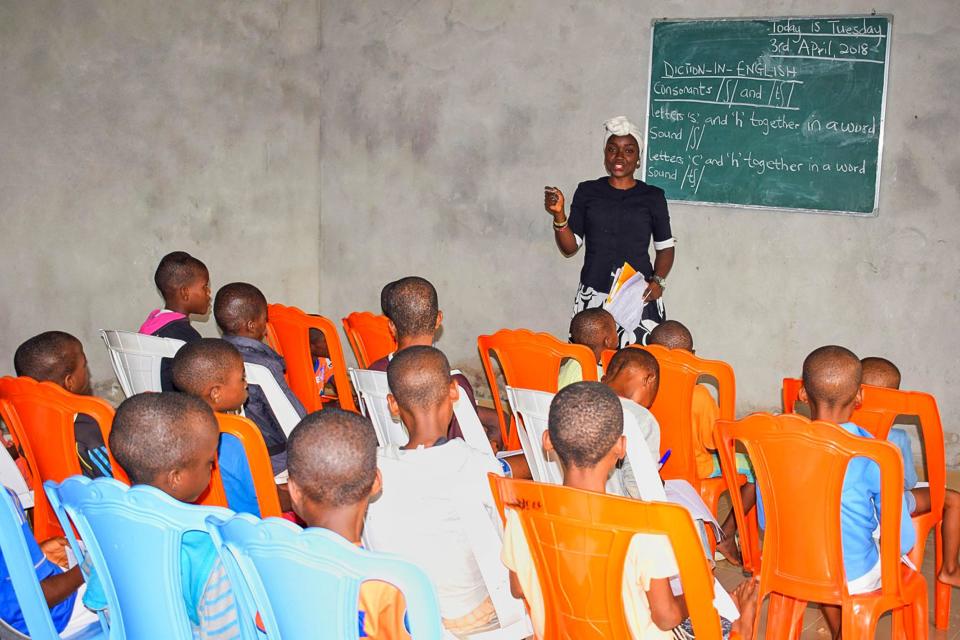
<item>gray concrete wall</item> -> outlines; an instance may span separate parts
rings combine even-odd
[[[98,330],[104,328],[136,329],[148,311],[163,304],[151,281],[159,257],[170,250],[185,249],[207,262],[213,288],[236,279],[258,284],[269,298],[315,308],[319,298],[319,71],[318,10],[315,2],[178,2],[142,0],[27,1],[0,3],[0,138],[3,150],[0,154],[0,268],[4,309],[0,316],[0,375],[12,372],[12,352],[22,340],[45,329],[64,329],[83,339],[96,382],[114,380]],[[212,317],[196,326],[206,335],[217,335]]]
[[[846,1],[556,2],[552,0],[447,0],[371,3],[331,0],[322,5],[322,310],[336,319],[350,310],[377,309],[381,284],[400,275],[421,274],[437,284],[447,326],[440,345],[460,368],[478,371],[475,336],[504,327],[524,327],[564,335],[582,256],[564,261],[553,245],[549,219],[542,209],[542,186],[559,185],[570,197],[578,181],[602,175],[600,123],[615,114],[644,118],[651,18],[885,12],[895,14],[879,218],[864,219],[674,205],[670,209],[679,247],[666,298],[669,314],[692,327],[700,355],[728,360],[738,373],[739,412],[779,407],[780,378],[798,374],[803,357],[816,346],[840,342],[862,355],[887,355],[902,367],[905,387],[935,392],[947,427],[948,464],[957,465],[960,424],[958,309],[960,166],[955,143],[960,121],[960,6],[953,0],[884,0],[870,4]]]

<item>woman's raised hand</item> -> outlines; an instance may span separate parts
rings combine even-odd
[[[561,221],[565,217],[564,208],[564,195],[557,187],[546,186],[544,196],[544,206],[546,211],[552,215],[557,222]]]

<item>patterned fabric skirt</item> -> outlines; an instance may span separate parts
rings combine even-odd
[[[676,640],[692,640],[695,638],[691,621],[688,617],[684,622],[673,630],[673,635]],[[723,640],[729,639],[732,627],[732,622],[720,617],[722,636]]]
[[[659,324],[666,320],[665,310],[662,297],[657,300],[644,306],[640,327],[623,327],[618,325],[618,333],[621,348],[633,344],[637,343],[646,345],[650,332]],[[573,307],[573,316],[583,310],[603,306],[609,292],[601,292],[581,283],[578,288]]]

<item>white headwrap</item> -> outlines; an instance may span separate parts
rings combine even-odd
[[[632,135],[642,150],[643,142],[643,135],[640,129],[625,116],[618,116],[607,120],[604,124],[605,133],[604,142],[611,136],[621,136]]]

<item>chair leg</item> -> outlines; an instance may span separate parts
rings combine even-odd
[[[852,601],[848,600],[842,604],[842,628],[841,637],[845,640],[874,640],[877,622],[877,613],[865,607],[858,607],[855,609]]]
[[[942,521],[936,524],[935,529],[935,588],[934,592],[935,622],[935,627],[939,630],[944,630],[948,629],[951,603],[952,589],[950,585],[943,583],[936,578],[939,574],[942,568],[943,561],[942,532]]]
[[[799,640],[802,630],[802,618],[807,606],[805,601],[798,600],[776,593],[771,593],[768,602],[765,638],[771,640],[781,639],[786,640]]]

